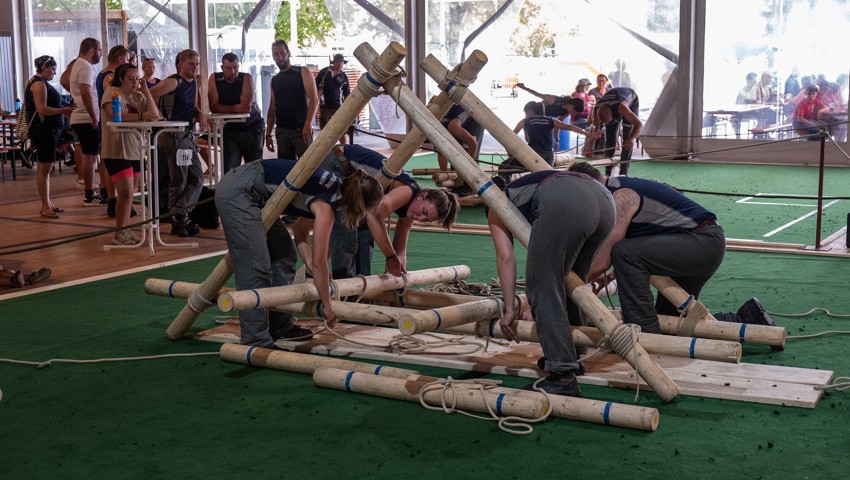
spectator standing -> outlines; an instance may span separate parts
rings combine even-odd
[[[269,108],[266,119],[266,146],[271,152],[275,152],[275,144],[272,140],[272,131],[277,145],[277,159],[299,159],[313,140],[312,123],[318,109],[318,97],[315,80],[307,68],[292,65],[290,61],[290,51],[285,41],[277,39],[272,45],[272,54],[279,71],[271,80],[271,90]]]
[[[343,54],[335,54],[331,62],[330,66],[326,67],[319,71],[316,80],[320,104],[319,119],[319,123],[320,129],[324,129],[325,127],[344,101],[350,94],[349,78],[342,68],[347,62]],[[340,144],[345,144],[345,134],[340,140]]]
[[[102,126],[102,147],[103,163],[111,178],[117,192],[116,201],[113,207],[117,230],[111,243],[118,245],[132,245],[140,242],[127,227],[131,216],[133,194],[138,186],[140,177],[143,147],[139,136],[131,133],[115,132],[107,120]],[[101,101],[101,114],[109,119],[112,114],[112,100],[115,93],[120,99],[122,121],[156,121],[161,118],[147,86],[135,65],[127,63],[121,65],[115,70],[111,84],[106,90]]]
[[[607,76],[601,73],[596,76],[596,86],[588,91],[589,94],[595,97],[596,101],[597,101],[607,92],[610,87]]]
[[[611,84],[615,88],[634,88],[630,75],[626,70],[626,62],[620,58],[615,61],[615,67],[616,69],[608,74]]]
[[[185,122],[190,125],[186,131],[165,133],[160,136],[158,148],[160,178],[159,183],[161,190],[166,179],[161,173],[167,170],[167,204],[171,215],[172,233],[182,237],[195,235],[199,232],[198,228],[188,220],[188,214],[192,207],[198,200],[203,184],[203,173],[197,147],[192,134],[193,125],[198,122],[203,132],[208,128],[206,118],[199,106],[198,82],[196,80],[199,67],[199,53],[188,48],[178,54],[176,63],[178,72],[164,79],[150,90],[153,98],[158,104],[161,113],[167,120]]]
[[[223,54],[221,66],[222,71],[211,74],[208,81],[208,96],[210,112],[222,114],[250,114],[244,122],[232,122],[224,125],[222,144],[223,174],[245,162],[246,163],[263,158],[263,142],[265,125],[260,109],[254,100],[254,80],[250,74],[239,71],[239,58],[233,53]]]
[[[71,126],[79,141],[83,153],[81,165],[76,166],[82,170],[85,190],[83,206],[106,206],[106,200],[104,196],[96,194],[93,189],[93,181],[95,168],[99,157],[99,109],[97,105],[97,95],[96,84],[97,72],[94,66],[100,62],[102,55],[101,43],[93,38],[86,38],[81,42],[78,56],[71,69],[69,81],[70,91],[74,104],[78,106],[71,115]],[[105,190],[105,184],[106,170],[101,169],[101,191]]]
[[[24,98],[27,110],[30,114],[28,132],[31,142],[38,152],[38,173],[36,182],[41,204],[41,217],[46,218],[56,219],[63,210],[53,205],[50,199],[50,174],[56,159],[56,154],[59,138],[64,124],[63,115],[71,115],[74,110],[74,105],[62,106],[61,98],[57,90],[49,83],[55,76],[57,65],[53,57],[45,55],[37,58],[34,63],[36,68],[36,74],[31,78],[26,86]]]
[[[107,55],[107,65],[98,74],[96,78],[97,99],[99,107],[103,103],[104,93],[105,89],[112,84],[113,75],[118,66],[129,63],[130,53],[123,45],[116,45],[110,49]],[[116,191],[108,168],[101,168],[101,196],[107,199],[107,216],[111,218],[115,218],[116,212]],[[102,136],[102,121],[98,127],[98,133]],[[110,115],[105,118],[109,119]]]
[[[583,128],[587,126],[589,122],[589,117],[596,102],[596,98],[587,91],[590,81],[586,78],[582,78],[578,82],[574,91],[571,96],[573,98],[578,98],[582,100],[584,104],[583,110],[574,113],[570,115],[570,123]]]

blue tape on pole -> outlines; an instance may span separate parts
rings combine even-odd
[[[365,74],[367,80],[377,86],[381,86],[382,84],[378,82],[370,75],[368,71]]]
[[[168,296],[174,298],[173,295],[173,288],[176,283],[176,281],[172,281],[168,288]]]
[[[436,330],[438,330],[440,328],[442,321],[441,317],[438,311],[436,310],[432,310],[437,317],[437,325],[435,329]]]
[[[495,337],[495,326],[497,321],[498,320],[494,319],[490,321],[489,329],[489,333],[488,331],[490,337]]]
[[[454,86],[455,86],[456,82],[454,81],[450,81],[443,90],[445,92],[449,93]]]
[[[458,272],[456,268],[454,267],[452,267],[453,273],[454,271],[454,276],[453,281],[457,281],[458,277]]]
[[[255,294],[256,298],[256,303],[254,308],[259,308],[260,304],[260,296],[257,290],[255,289],[250,290]]]
[[[329,284],[329,293],[332,299],[334,297],[335,293],[334,285],[331,281]]]
[[[380,370],[384,367],[380,365],[375,369],[374,373],[375,375],[379,375]]]
[[[604,408],[603,417],[604,424],[609,425],[610,425],[610,411],[613,404],[612,402],[607,402]]]
[[[477,194],[479,197],[483,197],[484,192],[489,188],[493,186],[495,184],[491,181],[489,181],[483,185],[478,191]]]
[[[246,354],[246,359],[247,363],[249,366],[253,366],[251,359],[252,353],[253,351],[256,347],[253,346],[249,348]]]
[[[691,295],[689,295],[683,304],[678,307],[678,311],[679,309],[680,311],[686,309],[689,304],[694,297]]]
[[[739,339],[741,343],[745,343],[745,332],[747,325],[748,324],[742,323],[741,326],[739,333]]]
[[[380,171],[383,176],[390,179],[394,179],[398,177],[391,174],[391,173],[387,171],[383,166]]]
[[[355,372],[353,371],[349,371],[346,377],[345,383],[345,387],[346,391],[350,392],[350,382],[352,377]]]
[[[689,347],[689,352],[690,358],[694,359],[695,357],[695,346],[697,339],[696,337],[693,337]]]
[[[501,416],[502,414],[502,402],[506,394],[502,393],[497,397],[496,408],[496,413]]]
[[[299,189],[289,182],[287,178],[285,178],[284,177],[283,182],[286,188],[292,191],[298,192],[300,190]]]

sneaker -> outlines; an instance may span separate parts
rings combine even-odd
[[[25,279],[22,271],[18,270],[13,272],[13,277],[10,278],[10,283],[11,287],[18,288],[23,288],[25,284]]]
[[[86,207],[91,207],[106,206],[107,204],[105,200],[97,194],[93,194],[91,198],[84,198],[82,205]]]
[[[138,242],[128,229],[123,229],[116,232],[112,240],[112,245],[134,245]]]
[[[547,393],[565,396],[576,397],[581,397],[581,391],[578,382],[574,373],[562,375],[553,374],[543,379],[528,385],[524,387],[524,390],[530,390],[541,389]]]
[[[30,275],[26,280],[26,284],[30,284],[30,285],[38,283],[47,279],[51,276],[52,272],[49,268],[45,267],[41,267],[38,271],[33,271]]]
[[[766,311],[763,306],[757,298],[753,297],[742,305],[738,310],[736,316],[739,323],[753,324],[757,325],[774,326],[775,323]]]
[[[188,222],[185,215],[181,214],[174,214],[171,218],[172,229],[171,234],[183,237],[195,236],[200,231]]]

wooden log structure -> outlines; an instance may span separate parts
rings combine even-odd
[[[486,388],[483,393],[476,388],[459,388],[453,389],[446,389],[445,394],[441,388],[429,389],[422,394],[425,403],[432,406],[441,406],[444,400],[447,405],[454,405],[457,409],[482,413],[494,412],[499,416],[513,416],[531,419],[541,418],[547,411],[548,406],[544,395],[531,396],[519,394],[518,391],[508,392],[496,392]],[[332,368],[319,368],[313,373],[314,384],[320,387],[378,396],[419,403],[421,390],[430,382],[432,377],[415,377],[411,379],[404,379],[374,375]]]
[[[399,172],[413,154],[427,138],[425,134],[414,125],[386,161],[386,173]],[[481,69],[486,65],[487,57],[480,50],[474,50],[464,63],[458,67],[457,78],[463,83],[473,83]],[[454,104],[446,92],[441,92],[428,106],[428,110],[433,114],[435,118],[441,119]],[[384,85],[385,90],[390,90],[397,87],[401,78],[394,76],[386,81]],[[376,177],[382,185],[386,188],[392,180],[382,169]]]
[[[478,389],[447,389],[445,403],[450,405],[455,399],[457,408],[484,413],[488,413],[487,405],[500,416],[514,416],[532,419],[540,418],[549,408],[553,417],[655,432],[659,423],[658,409],[587,399],[548,394],[548,399],[539,393],[502,387],[493,387],[485,390],[484,399]],[[441,379],[424,376],[412,376],[405,380],[342,370],[320,368],[313,374],[316,386],[420,403],[419,394],[423,387]],[[426,391],[423,396],[427,405],[438,406],[443,404],[443,390],[437,388]]]
[[[468,91],[459,96],[457,103],[493,136],[506,149],[507,153],[517,159],[528,171],[532,172],[551,168],[528,144],[517,136],[510,127],[504,124],[474,93]],[[451,72],[435,57],[429,54],[420,64],[421,68],[435,81],[439,84],[444,81]]]
[[[398,378],[407,378],[412,375],[419,375],[418,371],[354,361],[340,358],[269,349],[237,344],[223,344],[220,350],[220,356],[223,360],[252,366],[282,370],[313,375],[317,368],[334,368],[375,375],[388,376]]]
[[[493,211],[497,212],[505,225],[522,244],[527,247],[531,229],[530,225],[517,209],[498,188],[491,188],[493,184],[489,177],[480,170],[477,165],[425,107],[411,90],[402,84],[399,88],[392,89],[389,94],[406,114],[428,137],[440,153],[446,156],[462,177]],[[629,343],[629,353],[623,357],[654,390],[664,402],[669,402],[678,395],[680,389],[647,353],[639,342]],[[611,336],[622,323],[614,318],[607,309],[578,276],[571,272],[566,283],[567,292],[589,317],[591,322],[607,336]],[[360,62],[367,65],[371,63],[377,54],[373,50],[364,49],[354,52]],[[491,125],[478,121],[489,130]],[[550,168],[541,158],[540,163],[546,167]]]
[[[461,265],[407,272],[406,277],[396,277],[390,274],[386,274],[334,280],[332,284],[331,296],[341,296],[358,295],[368,292],[403,289],[408,286],[420,285],[466,278],[470,275],[469,267]],[[313,282],[260,289],[227,292],[218,297],[218,306],[222,311],[227,312],[249,309],[271,307],[290,303],[311,301],[318,300],[318,292]]]
[[[504,301],[498,297],[480,297],[476,301],[462,304],[416,311],[403,314],[397,319],[398,327],[402,334],[410,335],[450,328],[451,327],[500,317],[500,313],[504,308]]]
[[[694,329],[694,336],[702,338],[766,345],[780,347],[784,347],[788,333],[784,327],[704,320],[697,323]],[[670,335],[677,335],[682,321],[679,317],[663,315],[658,315],[661,331]],[[622,318],[622,311],[614,311],[615,317]]]
[[[371,62],[361,64],[369,66],[366,73],[361,76],[357,85],[325,128],[321,130],[284,182],[268,200],[262,211],[262,219],[266,231],[272,225],[312,173],[321,163],[371,98],[380,94],[380,88],[394,73],[406,54],[404,47],[396,42],[391,42],[380,56],[375,56]],[[173,340],[181,338],[204,310],[213,304],[212,298],[225,284],[233,272],[230,256],[228,252],[201,285],[189,298],[186,304],[167,329],[167,337]],[[365,48],[374,51],[366,42],[356,48],[354,53]]]
[[[679,307],[686,304],[692,296],[682,288],[671,278],[667,276],[663,276],[651,275],[650,282],[653,287],[672,304]],[[716,321],[718,320],[707,311],[704,320]]]

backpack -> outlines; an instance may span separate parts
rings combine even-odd
[[[28,83],[25,90],[24,102],[21,103],[21,107],[17,115],[15,131],[15,135],[18,145],[21,145],[29,140],[29,125],[32,115],[28,112],[27,103],[27,95],[32,96],[31,89],[34,79],[31,79]],[[39,113],[35,112],[36,116]]]

